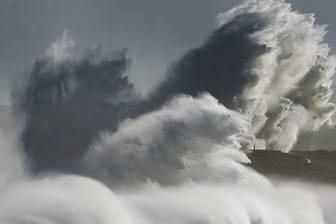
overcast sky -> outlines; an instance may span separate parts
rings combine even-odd
[[[181,55],[185,50],[198,45],[213,30],[215,17],[218,13],[228,10],[241,1],[235,0],[0,0],[0,104],[9,104],[9,90],[14,80],[30,67],[32,62],[39,56],[43,54],[50,44],[56,40],[66,28],[72,37],[77,41],[79,50],[88,48],[98,43],[102,43],[104,48],[108,50],[116,50],[127,47],[132,60],[132,66],[130,71],[131,79],[135,83],[137,88],[145,93],[149,90],[152,85],[161,80],[167,66]],[[335,0],[290,0],[293,4],[293,8],[301,12],[316,13],[318,23],[329,24],[329,33],[326,39],[332,48],[336,49],[336,23],[334,11],[336,4]]]

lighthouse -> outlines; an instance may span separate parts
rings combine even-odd
[[[255,138],[254,142],[252,144],[252,150],[266,150],[266,143],[264,139],[260,138]]]
[[[249,150],[253,151],[256,150],[266,150],[266,142],[263,137],[263,134],[261,133],[260,132],[250,144],[249,146]]]

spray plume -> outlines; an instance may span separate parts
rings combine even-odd
[[[26,123],[22,135],[22,139],[26,153],[32,162],[33,169],[37,171],[48,169],[66,170],[76,168],[77,161],[85,152],[87,147],[100,130],[115,130],[119,120],[122,120],[136,97],[133,87],[123,73],[129,64],[124,51],[117,52],[107,56],[102,56],[101,49],[97,48],[89,51],[85,56],[77,60],[71,54],[75,41],[65,32],[61,38],[48,49],[46,56],[36,61],[28,75],[23,87],[18,94],[17,106],[19,111],[23,113],[26,118]]]
[[[255,135],[262,134],[266,141],[269,149],[287,151],[291,150],[297,140],[299,133],[311,130],[316,131],[324,124],[328,122],[335,111],[335,105],[329,102],[333,92],[331,86],[336,64],[335,57],[328,55],[329,49],[323,41],[325,33],[325,26],[314,25],[314,15],[302,14],[292,11],[291,6],[281,1],[254,1],[248,1],[224,14],[218,16],[219,27],[201,47],[191,50],[174,65],[169,72],[168,77],[152,94],[149,106],[159,105],[173,95],[179,93],[195,95],[202,91],[207,91],[228,107],[242,112],[250,119],[251,125],[250,134]]]
[[[4,166],[6,171],[0,180],[0,222],[15,224],[31,223],[40,224],[114,223],[119,224],[183,223],[284,224],[325,224],[324,216],[331,220],[330,210],[321,210],[314,197],[300,187],[290,186],[275,187],[269,180],[242,164],[250,162],[241,146],[259,133],[263,133],[270,149],[287,151],[291,149],[300,133],[307,130],[316,130],[328,121],[334,112],[334,105],[328,102],[332,93],[331,81],[335,68],[334,58],[328,55],[329,48],[322,42],[325,31],[325,27],[314,25],[314,17],[292,11],[289,4],[274,0],[250,0],[224,14],[218,15],[219,26],[204,45],[189,52],[171,67],[168,78],[146,99],[140,101],[124,73],[129,61],[123,53],[103,57],[98,48],[79,59],[75,60],[69,52],[75,42],[66,34],[47,51],[47,55],[35,63],[27,78],[22,91],[18,91],[15,108],[25,119],[22,131],[12,128],[10,132],[0,131],[0,138],[5,144],[0,149],[1,155],[6,155]],[[31,174],[26,166],[34,171],[59,171],[56,173]],[[79,172],[87,177],[72,175],[68,173]],[[8,114],[5,120],[14,125]]]

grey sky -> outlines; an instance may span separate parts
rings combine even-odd
[[[214,19],[217,14],[232,7],[241,1],[235,0],[0,0],[0,104],[8,104],[11,84],[21,74],[30,67],[31,63],[49,47],[62,33],[66,28],[77,41],[79,50],[87,48],[102,42],[104,49],[117,50],[125,47],[129,49],[129,53],[132,59],[131,78],[139,89],[146,93],[150,87],[161,79],[167,66],[181,55],[185,50],[198,44],[210,33],[214,26]],[[336,46],[336,22],[334,18],[334,9],[336,5],[335,0],[290,0],[297,11],[316,13],[318,23],[330,24],[327,40],[331,47]]]

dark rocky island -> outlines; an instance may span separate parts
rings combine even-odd
[[[269,177],[274,177],[305,181],[326,183],[331,184],[336,184],[336,152],[323,150],[309,151],[298,151],[289,153],[285,153],[277,151],[265,150],[255,150],[248,153],[248,155],[252,163],[247,165],[260,173]]]

